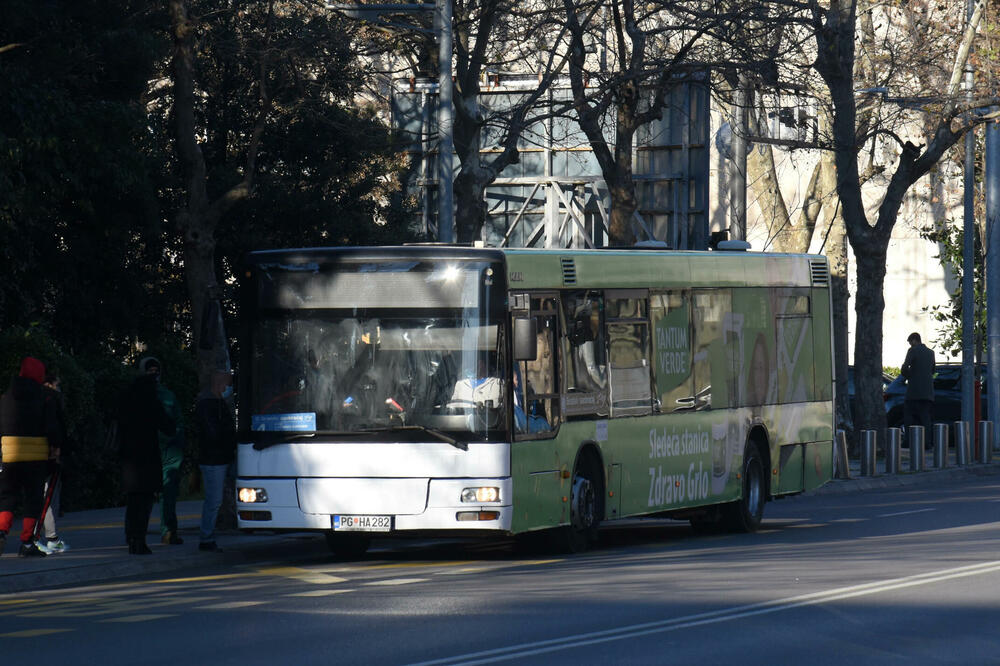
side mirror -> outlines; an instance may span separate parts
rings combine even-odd
[[[534,361],[537,357],[537,321],[533,318],[513,318],[513,355],[515,361]]]

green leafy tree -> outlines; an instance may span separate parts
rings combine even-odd
[[[926,228],[921,232],[922,237],[937,243],[940,250],[938,257],[946,271],[948,271],[956,287],[946,304],[929,306],[924,308],[939,325],[939,336],[935,341],[936,346],[952,357],[958,357],[962,355],[963,299],[963,277],[965,269],[963,262],[963,227],[959,224],[951,224],[933,228]],[[974,257],[974,294],[973,299],[975,304],[974,333],[980,349],[986,333],[985,292],[985,266],[982,242],[977,228]]]
[[[0,254],[5,278],[0,284],[0,329],[42,320],[66,349],[79,353],[96,348],[123,350],[133,339],[158,334],[169,297],[164,288],[162,230],[156,197],[157,154],[148,141],[142,95],[160,49],[142,2],[85,0],[75,3],[8,1],[0,6],[0,143]]]
[[[188,296],[191,338],[198,357],[200,384],[205,385],[212,368],[229,366],[228,342],[220,308],[237,254],[248,247],[285,244],[369,242],[389,236],[398,218],[382,210],[396,160],[388,134],[374,116],[357,112],[353,94],[361,88],[361,78],[345,34],[350,28],[335,15],[307,2],[258,1],[234,5],[227,2],[170,0],[169,12],[173,49],[162,93],[152,115],[160,138],[169,151],[174,179],[164,193],[176,227]],[[229,255],[220,254],[220,239]]]

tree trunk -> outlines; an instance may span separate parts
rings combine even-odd
[[[481,170],[475,169],[465,169],[464,164],[455,179],[453,190],[456,202],[456,220],[457,242],[462,243],[471,243],[482,238],[482,230],[487,218],[487,207],[485,197],[485,192],[488,185],[494,179],[477,177]]]
[[[886,417],[880,379],[882,369],[884,300],[883,293],[886,270],[887,243],[873,243],[862,252],[855,245],[855,253],[857,265],[856,324],[854,357],[855,365],[855,378],[858,413],[854,422],[858,430],[874,429],[881,441],[886,425]]]
[[[257,82],[260,89],[260,109],[251,136],[243,169],[243,180],[225,191],[213,201],[208,198],[208,171],[198,139],[200,132],[196,119],[195,73],[197,26],[188,14],[185,0],[170,0],[169,9],[174,46],[172,60],[174,83],[173,127],[175,147],[185,188],[186,201],[176,216],[177,227],[184,240],[184,270],[191,305],[193,342],[198,362],[200,389],[208,388],[211,372],[216,369],[231,369],[228,345],[220,304],[221,292],[215,266],[216,228],[223,214],[239,201],[249,196],[255,171],[256,157],[271,104],[263,75]],[[264,54],[273,16],[273,0],[270,4],[260,71],[266,71]]]
[[[611,202],[609,239],[610,245],[628,246],[634,244],[636,239],[632,222],[637,208],[637,201],[634,182],[631,178],[631,170],[630,167],[627,174],[617,173],[620,180],[616,180],[613,184],[609,183],[609,191]]]

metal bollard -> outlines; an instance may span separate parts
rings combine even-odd
[[[876,430],[863,430],[861,434],[861,476],[875,476],[876,472],[875,458],[876,456]]]
[[[940,469],[947,467],[948,461],[949,435],[949,426],[944,423],[936,423],[934,426],[935,435],[934,446],[934,464],[935,468]]]
[[[908,431],[908,435],[910,458],[910,472],[916,472],[920,471],[924,468],[923,461],[925,435],[923,426],[910,425]]]
[[[902,430],[900,428],[890,427],[887,431],[885,457],[885,474],[898,474],[900,471],[901,449]]]
[[[988,464],[992,462],[993,444],[993,423],[990,421],[980,421],[978,425],[980,448],[979,447],[980,458],[979,463]]]
[[[836,433],[834,458],[835,466],[835,478],[844,479],[850,479],[850,469],[846,439],[846,434],[844,430],[838,429]]]
[[[969,448],[970,440],[970,432],[969,423],[964,421],[954,421],[955,432],[956,464],[960,466],[968,465],[970,462]]]

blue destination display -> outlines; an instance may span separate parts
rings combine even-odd
[[[275,431],[279,432],[298,431],[316,431],[316,413],[305,413],[267,414],[256,414],[252,416],[252,431]]]

